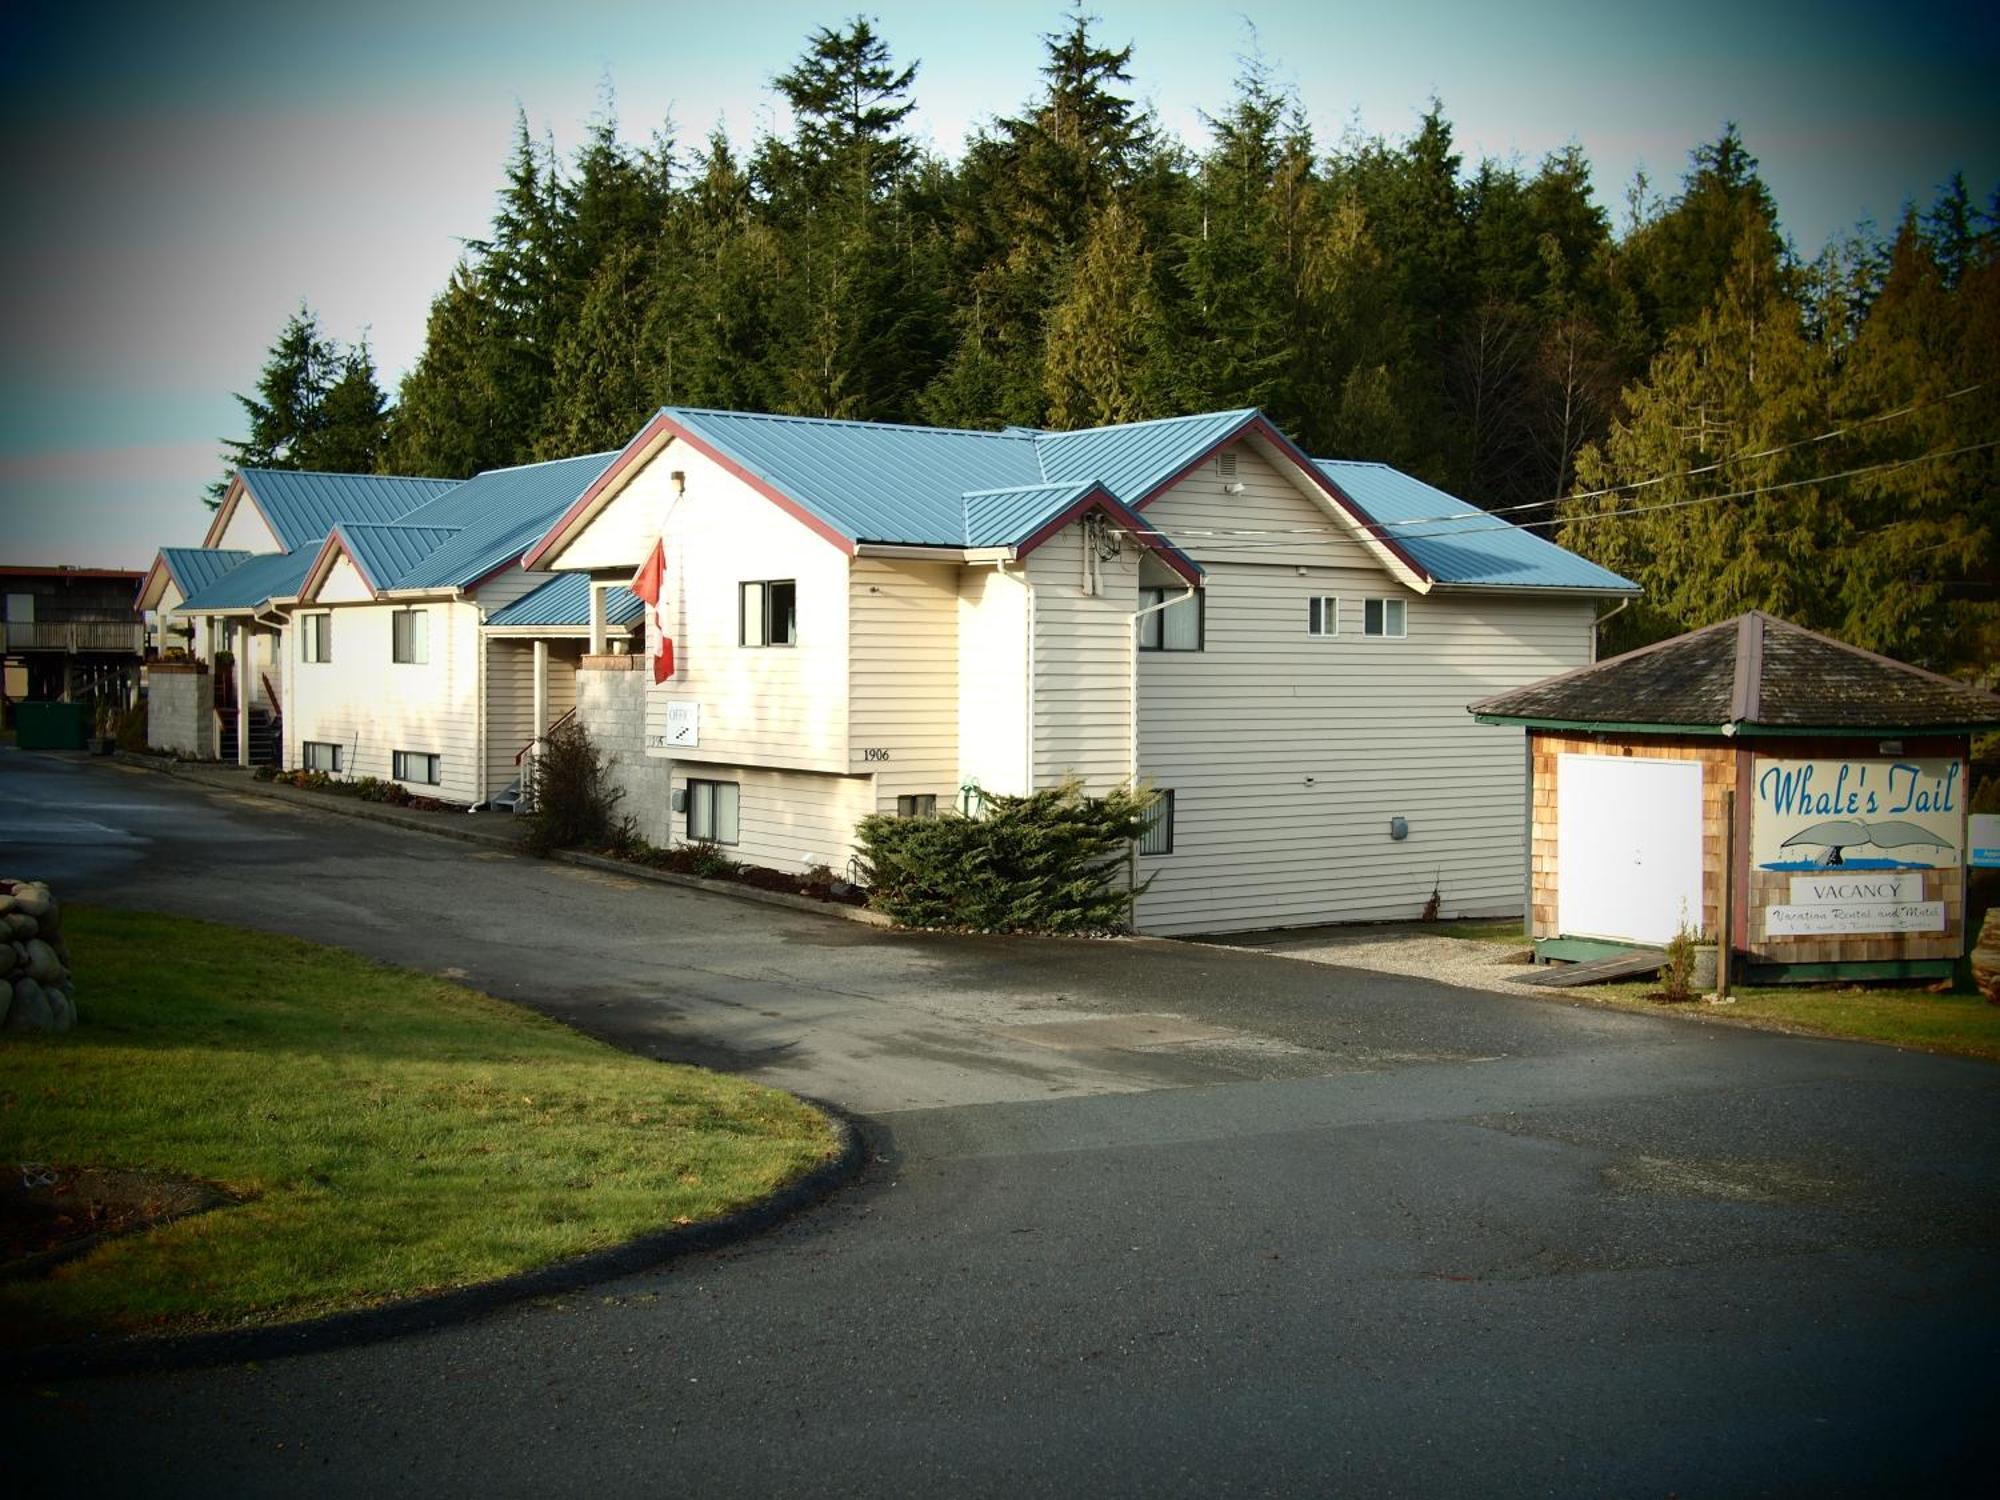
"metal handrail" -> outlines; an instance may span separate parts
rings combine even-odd
[[[513,762],[518,768],[536,745],[546,742],[558,730],[575,717],[577,708],[573,707],[550,724],[545,732],[532,739],[518,751],[513,758]]]

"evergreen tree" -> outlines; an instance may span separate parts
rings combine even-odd
[[[299,468],[341,473],[374,473],[384,461],[389,422],[388,401],[377,381],[370,353],[365,342],[339,355],[339,375],[324,392],[312,430],[301,441],[296,452]]]
[[[1778,235],[1776,207],[1734,122],[1728,122],[1718,140],[1694,148],[1680,195],[1630,236],[1624,250],[1645,316],[1656,338],[1693,323],[1713,301],[1731,269],[1738,244],[1746,232],[1762,235],[1768,243],[1758,251],[1783,265],[1783,245]]]
[[[226,473],[206,491],[211,509],[219,505],[228,487],[230,475],[242,468],[301,469],[301,450],[309,452],[324,420],[326,396],[340,374],[340,355],[337,345],[320,331],[315,314],[303,303],[288,319],[271,349],[253,395],[235,394],[247,420],[248,435],[241,439],[224,439]]]
[[[639,244],[614,245],[596,272],[575,320],[561,332],[555,353],[551,399],[537,456],[548,460],[621,447],[665,401],[653,357],[646,256]]]
[[[1577,481],[1585,489],[1611,492],[1566,506],[1561,542],[1640,582],[1646,595],[1619,623],[1616,644],[1635,643],[1706,624],[1755,606],[1820,630],[1840,628],[1836,560],[1851,536],[1847,516],[1835,493],[1813,481],[1824,456],[1804,441],[1827,428],[1833,375],[1825,353],[1809,339],[1803,309],[1785,293],[1768,223],[1745,224],[1717,299],[1690,327],[1674,333],[1640,385],[1625,392],[1625,412],[1602,445],[1587,445],[1576,458]]]
[[[1136,219],[1114,200],[1098,216],[1078,261],[1068,291],[1049,319],[1045,368],[1049,423],[1058,428],[1094,427],[1164,415],[1168,408],[1157,379],[1162,369],[1161,324],[1151,254],[1144,248]]]
[[[469,261],[461,259],[447,286],[431,304],[423,353],[402,384],[390,429],[386,466],[390,472],[460,478],[516,461],[520,436],[508,427],[507,405],[495,369],[502,350],[493,303],[477,271]]]

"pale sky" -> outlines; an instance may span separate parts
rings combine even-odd
[[[140,567],[160,545],[196,544],[207,520],[200,493],[220,471],[220,438],[242,430],[232,391],[251,389],[278,328],[302,298],[339,339],[369,338],[390,392],[420,351],[427,308],[467,239],[488,225],[518,105],[567,152],[611,79],[624,135],[642,141],[668,118],[689,145],[720,119],[740,148],[785,122],[768,87],[816,26],[842,22],[857,6],[746,0],[724,5],[351,0],[307,14],[286,3],[76,4],[0,0],[0,122],[7,143],[0,270],[0,561]],[[1695,0],[1633,12],[1598,0],[1408,0],[1392,5],[1302,0],[1101,0],[1096,34],[1108,44],[1135,43],[1134,87],[1171,129],[1200,144],[1202,111],[1225,107],[1241,54],[1258,44],[1329,144],[1348,126],[1401,137],[1433,94],[1441,98],[1469,167],[1483,155],[1534,162],[1572,139],[1583,144],[1615,219],[1635,168],[1671,192],[1693,147],[1736,119],[1777,198],[1785,229],[1807,256],[1866,216],[1890,225],[1908,198],[1924,203],[1956,168],[1982,202],[2000,180],[2000,7],[1966,5],[1765,4]],[[1067,10],[1053,0],[968,6],[899,2],[865,6],[901,61],[918,60],[918,133],[952,156],[974,123],[1016,108],[1037,88],[1041,33],[1061,26]]]

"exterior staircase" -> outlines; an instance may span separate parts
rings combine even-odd
[[[251,765],[280,767],[283,741],[281,716],[263,707],[252,707],[249,717],[249,755]],[[238,709],[233,705],[217,707],[216,714],[221,728],[220,753],[223,760],[232,761],[236,758]]]

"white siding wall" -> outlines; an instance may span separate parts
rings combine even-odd
[[[1158,877],[1138,906],[1139,926],[1154,933],[1238,930],[1333,921],[1415,918],[1436,881],[1446,915],[1511,914],[1522,909],[1524,776],[1520,733],[1473,723],[1465,705],[1490,694],[1587,663],[1591,648],[1592,601],[1406,591],[1354,547],[1337,567],[1315,563],[1300,577],[1298,555],[1249,554],[1236,542],[1188,535],[1187,548],[1208,570],[1205,652],[1140,654],[1140,767],[1145,778],[1176,793],[1175,853],[1140,859],[1140,875]],[[1200,474],[1148,510],[1156,520],[1173,513],[1186,533],[1225,524],[1231,499]],[[1407,639],[1364,638],[1361,601],[1372,596],[1407,600]],[[1340,634],[1331,640],[1306,636],[1307,599],[1316,593],[1339,596]],[[1291,513],[1260,500],[1258,528],[1309,527],[1316,509],[1301,495]],[[1395,815],[1409,820],[1409,838],[1393,842],[1388,826]],[[1238,475],[1253,485],[1247,453]]]
[[[550,641],[547,674],[548,720],[538,728],[533,719],[533,641],[489,636],[484,639],[486,653],[486,796],[490,798],[506,788],[520,771],[515,757],[528,743],[576,705],[576,672],[582,655],[583,643],[572,640]]]
[[[341,554],[336,556],[314,597],[305,607],[327,604],[373,602],[374,592],[347,556]]]
[[[1227,450],[1237,459],[1234,481],[1223,480],[1213,458],[1149,505],[1144,516],[1203,564],[1225,560],[1267,564],[1352,567],[1374,570],[1380,566],[1322,503],[1302,493],[1293,480],[1281,473],[1248,441],[1240,441]],[[1241,494],[1224,494],[1225,483],[1241,484]],[[1266,533],[1258,536],[1227,535],[1244,531]]]
[[[837,772],[848,771],[849,557],[765,498],[693,450],[671,443],[638,473],[611,509],[635,500],[664,521],[672,588],[677,602],[676,676],[648,693],[648,744],[665,735],[668,700],[691,700],[699,705],[699,746],[692,750],[655,750],[677,759],[758,764]],[[738,644],[738,585],[757,580],[793,580],[798,586],[798,645],[789,647],[743,647]],[[619,565],[637,569],[652,544],[652,532],[634,532],[637,550]],[[668,476],[673,469],[686,472],[687,492],[676,503]]]
[[[1134,635],[1131,616],[1138,606],[1138,548],[1127,542],[1118,557],[1101,563],[1100,593],[1088,596],[1082,589],[1083,531],[1073,524],[1029,556],[1026,569],[1033,586],[1033,685],[1032,718],[1035,786],[1046,788],[1076,774],[1090,792],[1099,793],[1131,780],[1131,705]]]
[[[670,787],[681,790],[689,777],[739,784],[741,841],[725,852],[741,861],[800,874],[820,863],[843,875],[853,848],[853,832],[860,820],[875,809],[872,778],[781,771],[739,765],[674,763]],[[686,814],[672,814],[672,843],[686,841]]]
[[[874,775],[876,810],[894,812],[899,794],[935,794],[941,808],[952,805],[959,783],[959,565],[855,559],[850,574],[850,770]]]
[[[556,575],[546,571],[529,571],[510,565],[475,589],[472,596],[484,619],[490,619],[492,615],[519,599]]]
[[[343,745],[343,775],[391,778],[393,750],[441,754],[441,785],[409,784],[411,791],[469,805],[478,795],[477,695],[480,640],[477,609],[470,604],[442,602],[419,606],[430,610],[428,664],[394,664],[391,659],[391,616],[397,605],[342,605],[332,609],[332,661],[325,663],[292,662],[290,673],[292,702],[286,705],[288,760],[296,766],[305,740],[329,741]],[[296,627],[288,633],[287,653],[296,656]]]
[[[219,549],[240,549],[256,554],[276,553],[284,550],[273,531],[247,494],[239,491],[231,507],[229,516],[219,536],[203,545]]]
[[[1029,790],[1027,700],[1028,586],[1019,571],[1003,574],[997,567],[985,566],[962,569],[958,609],[958,649],[960,780],[1000,794],[1021,794]]]

